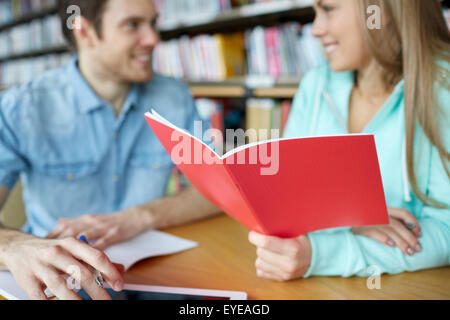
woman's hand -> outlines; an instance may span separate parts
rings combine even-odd
[[[258,277],[279,281],[287,281],[303,277],[310,265],[312,252],[309,240],[306,236],[302,236],[290,239],[284,239],[276,237],[262,235],[253,231],[249,233],[249,241],[257,247],[257,259],[255,263]]]
[[[396,246],[402,250],[406,255],[411,256],[415,253],[420,252],[422,249],[418,239],[421,235],[420,227],[417,218],[405,209],[388,208],[390,219],[390,224],[377,226],[355,227],[351,229],[353,234],[363,235],[378,241],[391,247]]]
[[[60,239],[68,237],[73,237],[77,238],[83,234],[91,243],[93,247],[100,250],[104,250],[111,245],[128,240],[146,230],[145,222],[143,224],[142,212],[135,209],[131,209],[110,214],[92,215],[86,215],[79,218],[71,219],[58,219],[59,224],[54,230],[47,235],[47,239]]]
[[[59,300],[77,300],[81,299],[73,289],[73,281],[65,278],[71,277],[93,299],[110,300],[108,293],[96,283],[93,268],[99,271],[104,279],[114,290],[119,291],[123,289],[123,279],[121,274],[124,268],[113,264],[104,253],[74,238],[69,238],[58,240],[39,239],[29,235],[23,234],[0,249],[2,260],[13,275],[19,286],[28,294],[31,299],[46,300],[45,288],[48,288]]]

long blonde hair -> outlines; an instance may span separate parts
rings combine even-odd
[[[437,0],[356,0],[359,4],[361,23],[366,35],[367,44],[373,57],[382,68],[386,86],[390,88],[403,77],[404,84],[405,123],[406,131],[406,157],[408,177],[414,194],[424,203],[437,208],[446,208],[447,206],[431,198],[419,188],[416,174],[414,168],[414,140],[417,121],[431,143],[438,151],[447,175],[450,179],[449,163],[450,155],[445,147],[444,138],[450,138],[441,136],[441,124],[439,118],[443,113],[443,108],[438,103],[435,88],[436,83],[449,90],[449,69],[437,66],[438,60],[450,63],[450,34],[442,14],[442,8]],[[371,5],[376,5],[381,9],[382,25],[381,29],[368,29],[367,24],[368,15],[367,8]]]

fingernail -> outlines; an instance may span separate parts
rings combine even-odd
[[[420,252],[422,249],[420,244],[417,244],[415,248],[416,252]]]
[[[406,251],[407,251],[408,255],[411,255],[409,256],[413,255],[413,251],[409,246]]]
[[[388,240],[387,243],[388,245],[392,247],[393,245],[394,247],[394,242],[392,240]]]
[[[122,281],[116,281],[114,287],[116,291],[121,291],[123,289],[123,285]]]

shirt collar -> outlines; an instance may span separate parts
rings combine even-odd
[[[97,95],[90,86],[80,72],[78,66],[78,56],[74,56],[70,62],[68,68],[69,78],[73,86],[75,97],[78,102],[78,106],[81,112],[85,112],[85,113],[105,105],[104,101],[99,97]]]
[[[79,70],[78,65],[78,57],[79,56],[75,55],[69,64],[68,68],[69,74],[69,78],[73,86],[75,96],[78,102],[78,106],[80,111],[86,113],[101,107],[108,105],[108,103],[106,102],[97,95],[92,88],[87,82]],[[133,84],[130,89],[126,98],[122,112],[125,114],[127,112],[133,107],[138,107],[139,88],[138,84]]]

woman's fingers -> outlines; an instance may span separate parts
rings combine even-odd
[[[419,252],[421,251],[421,247],[419,242],[414,234],[400,221],[394,219],[391,223],[392,227],[401,238],[406,242],[408,247],[405,249],[409,252],[411,251],[415,252]]]
[[[258,257],[255,263],[255,268],[256,266],[258,276],[259,276],[258,271],[261,273],[265,274],[267,276],[271,276],[271,279],[279,281],[286,281],[291,280],[291,279],[290,275],[277,267],[271,264],[264,260],[260,257]]]
[[[402,238],[402,237],[397,231],[392,228],[384,230],[392,240],[394,242],[395,246],[399,248],[403,253],[411,257],[414,253],[413,249],[409,246],[408,242]]]
[[[271,236],[262,235],[256,232],[252,231],[249,234],[249,241],[256,246],[270,251],[281,255],[285,255],[294,257],[299,255],[300,248],[299,244],[296,238],[290,239],[282,239],[277,237]]]
[[[416,217],[407,210],[403,209],[389,208],[389,215],[394,218],[403,221],[403,222],[407,228],[408,229],[412,232],[413,232],[416,237],[420,237],[421,235],[421,229],[418,221]]]
[[[374,227],[365,227],[361,228],[355,228],[356,232],[353,233],[363,235],[365,236],[373,239],[379,242],[388,246],[392,247],[396,244],[392,240],[387,233]]]

